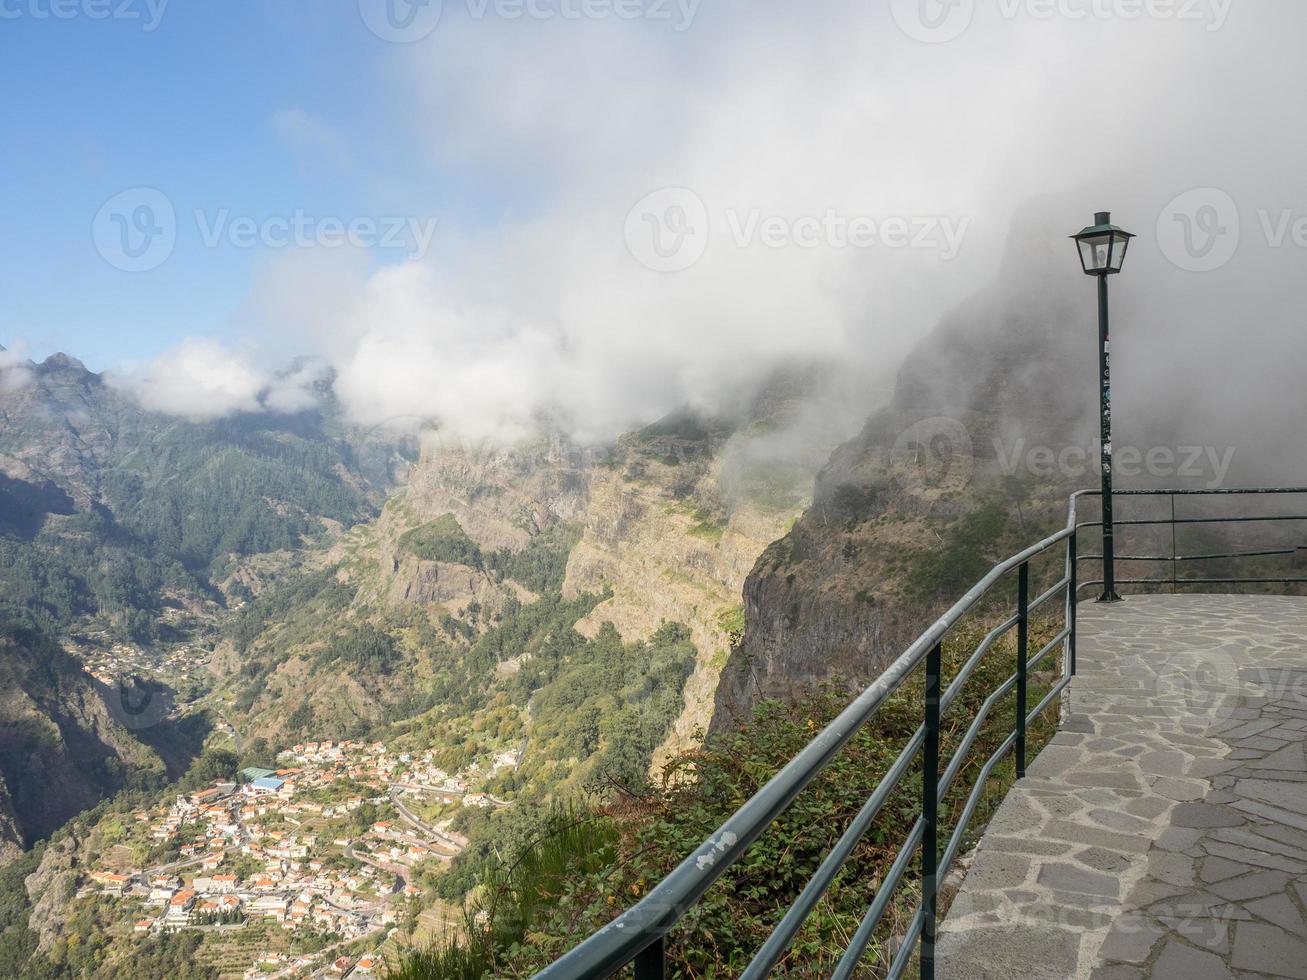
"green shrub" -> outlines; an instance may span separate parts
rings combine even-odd
[[[528,589],[539,594],[561,590],[570,553],[581,537],[581,529],[578,525],[560,524],[550,527],[532,538],[525,549],[515,553],[504,549],[491,553],[488,566],[502,576],[514,580]]]
[[[423,560],[459,564],[480,569],[483,564],[482,554],[475,542],[467,535],[453,514],[445,514],[435,520],[408,531],[399,540],[399,548]]]
[[[1006,505],[995,500],[957,519],[944,532],[942,546],[913,557],[906,579],[907,590],[915,599],[926,600],[960,595],[987,574],[994,565],[1010,552],[1003,544],[1012,526]]]
[[[389,634],[367,623],[350,626],[344,633],[332,637],[325,648],[319,655],[319,662],[323,664],[342,662],[361,669],[377,673],[389,673],[399,656],[395,642]]]

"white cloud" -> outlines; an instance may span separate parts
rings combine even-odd
[[[145,408],[199,421],[242,412],[260,411],[259,395],[268,379],[247,357],[206,338],[191,337],[148,362],[128,365],[119,371],[107,376],[110,383],[131,393]]]
[[[313,310],[303,316],[279,300],[270,321],[320,337],[320,347],[340,372],[338,388],[345,406],[364,420],[419,413],[472,436],[512,434],[547,412],[585,436],[606,437],[687,402],[713,408],[785,362],[828,361],[884,380],[919,336],[994,274],[1014,209],[1029,191],[1025,172],[1037,169],[1054,189],[1082,181],[1102,162],[1066,157],[1067,141],[1086,118],[1111,119],[1105,107],[1126,83],[1116,74],[1092,97],[1065,90],[1059,105],[1036,84],[1063,71],[1065,32],[1033,42],[1010,29],[981,29],[975,45],[934,53],[896,33],[887,15],[865,6],[821,13],[727,3],[728,13],[712,18],[707,9],[685,34],[639,29],[620,22],[504,22],[451,18],[411,54],[402,89],[416,104],[411,115],[443,168],[468,181],[492,180],[518,204],[498,222],[444,215],[435,254],[425,263],[381,270],[342,298],[342,279],[332,286],[333,310],[324,312],[316,290],[283,289]],[[946,262],[937,249],[739,246],[732,226],[771,216],[820,218],[830,210],[846,218],[948,220],[968,228],[959,258]],[[703,260],[679,274],[653,273],[632,258],[622,234],[627,213],[648,192],[664,186],[687,186],[704,200],[711,234]],[[1153,38],[1116,38],[1123,53],[1146,50],[1155,67],[1168,64],[1168,50]]]
[[[31,383],[33,379],[28,358],[19,351],[5,349],[0,346],[0,391],[14,391],[25,387]]]
[[[331,380],[332,368],[327,362],[319,359],[305,359],[270,379],[260,396],[260,402],[269,411],[280,414],[294,414],[312,409],[319,403],[314,393],[314,387]]]
[[[587,437],[603,437],[687,402],[710,406],[727,402],[778,363],[823,359],[882,386],[921,336],[998,277],[1005,309],[1051,309],[1048,298],[1072,297],[1084,319],[1065,324],[1092,339],[1093,298],[1065,238],[1105,206],[1139,234],[1128,274],[1113,283],[1123,421],[1141,401],[1216,404],[1226,390],[1291,392],[1300,360],[1282,354],[1303,332],[1293,319],[1302,250],[1247,246],[1225,271],[1197,277],[1168,266],[1150,238],[1167,201],[1192,187],[1219,186],[1240,202],[1249,234],[1258,208],[1307,210],[1300,187],[1307,137],[1283,94],[1301,89],[1305,69],[1295,47],[1307,26],[1307,7],[1296,0],[1269,0],[1214,29],[1174,19],[1032,16],[1021,3],[1013,20],[980,3],[971,29],[950,44],[922,44],[898,31],[887,3],[824,5],[722,0],[705,6],[683,34],[645,23],[468,19],[452,6],[428,41],[388,52],[403,61],[390,102],[430,154],[432,183],[452,202],[426,260],[374,270],[323,250],[282,255],[263,272],[244,312],[249,322],[277,337],[276,354],[313,348],[339,371],[337,388],[348,411],[370,424],[394,417],[427,416],[469,435],[512,435],[547,413]],[[942,217],[970,223],[956,259],[922,249],[737,246],[723,214],[740,216]],[[651,190],[691,187],[709,208],[710,236],[703,259],[683,273],[653,273],[632,259],[622,237],[627,211]],[[344,140],[297,109],[275,123],[289,140],[329,158]],[[1242,367],[1217,393],[1209,380],[1231,363]],[[227,403],[248,405],[248,386],[235,384]],[[409,188],[414,202],[430,200],[426,184]]]

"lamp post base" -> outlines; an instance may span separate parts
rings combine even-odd
[[[1104,592],[1096,601],[1100,603],[1114,603],[1124,601],[1121,596],[1114,592]]]

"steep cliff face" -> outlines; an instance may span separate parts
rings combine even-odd
[[[46,848],[35,871],[26,878],[24,883],[30,905],[27,927],[37,934],[38,950],[47,951],[59,938],[64,924],[67,905],[74,896],[83,869],[79,848],[81,843],[75,831],[69,830]]]
[[[475,446],[430,435],[423,440],[421,456],[410,472],[407,485],[390,498],[378,520],[354,528],[332,551],[330,561],[342,561],[348,578],[359,586],[359,601],[399,606],[405,603],[441,607],[452,616],[474,604],[493,613],[511,598],[528,602],[533,594],[518,583],[494,573],[488,557],[496,553],[519,553],[546,532],[584,520],[587,500],[586,474],[593,465],[594,454],[569,448],[559,440],[543,438],[506,449]],[[431,552],[414,546],[414,535],[450,517],[475,547],[480,559],[457,561],[431,559]]]
[[[505,616],[553,591],[571,600],[584,593],[607,597],[576,625],[590,639],[609,621],[627,642],[649,640],[668,621],[688,625],[699,659],[685,690],[685,707],[655,762],[687,744],[697,728],[707,727],[717,676],[742,625],[742,585],[759,554],[801,513],[810,493],[812,475],[830,447],[794,435],[803,425],[794,412],[809,391],[797,384],[769,392],[732,419],[710,419],[682,411],[605,447],[581,449],[551,436],[495,449],[426,436],[406,486],[392,496],[376,520],[350,528],[328,551],[308,560],[305,566],[331,570],[349,596],[301,626],[270,622],[269,629],[300,635],[289,655],[232,688],[238,711],[248,713],[265,730],[277,732],[306,699],[317,723],[335,731],[351,720],[377,721],[421,684],[433,633],[414,629],[415,615],[435,628],[437,642],[470,642]],[[332,636],[361,621],[410,635],[399,647],[403,657],[386,676],[367,676],[332,660],[329,671],[315,665]],[[228,646],[213,661],[218,672],[232,678],[264,659],[259,640],[243,658]],[[240,696],[260,687],[252,704]]]
[[[430,708],[432,679],[441,669],[431,658],[459,659],[468,644],[514,609],[539,598],[524,582],[550,577],[549,561],[556,562],[554,590],[560,585],[567,552],[554,555],[585,503],[584,458],[555,440],[542,439],[508,448],[483,448],[425,433],[405,485],[389,498],[376,519],[352,527],[325,549],[307,551],[242,614],[251,625],[218,647],[212,663],[229,715],[240,728],[279,744],[295,738],[356,736]],[[376,630],[388,637],[385,657],[356,658],[359,630]]]
[[[121,699],[119,705],[59,649],[32,636],[0,636],[0,862],[55,830],[71,817],[128,784],[161,780],[168,768],[159,753],[133,735],[129,725],[152,726],[166,725],[167,703],[153,690]]]
[[[775,465],[756,466],[756,442],[767,438],[770,427],[747,424],[740,428],[705,425],[682,415],[622,439],[608,465],[591,470],[583,536],[570,558],[565,588],[570,593],[608,591],[612,595],[577,626],[590,636],[607,620],[626,638],[647,638],[666,620],[688,625],[699,657],[684,692],[685,707],[654,759],[654,767],[691,743],[696,731],[707,727],[718,676],[742,625],[742,587],[749,570],[766,545],[780,536],[806,503],[813,453]]]
[[[873,415],[858,436],[839,448],[817,478],[812,505],[785,537],[767,548],[744,583],[745,631],[721,676],[715,699],[713,729],[738,722],[763,698],[793,699],[815,685],[832,682],[859,689],[877,675],[986,568],[1060,521],[1067,492],[1081,476],[1055,472],[1034,478],[1023,464],[1030,447],[1084,445],[1089,438],[1088,405],[1094,371],[1092,336],[1066,328],[1075,308],[1047,291],[1044,262],[1025,267],[1029,292],[1010,302],[996,293],[982,296],[945,322],[919,345],[900,370],[893,403]]]

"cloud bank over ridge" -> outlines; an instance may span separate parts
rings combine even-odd
[[[1014,305],[1075,296],[1089,327],[1093,303],[1065,237],[1106,206],[1142,237],[1115,294],[1119,321],[1137,325],[1117,384],[1179,405],[1188,390],[1168,372],[1155,379],[1137,365],[1166,361],[1209,375],[1234,347],[1229,323],[1250,312],[1268,344],[1293,338],[1284,303],[1304,252],[1262,241],[1260,211],[1307,210],[1299,180],[1307,141],[1290,105],[1306,74],[1295,49],[1307,26],[1307,11],[1290,0],[1268,0],[1255,11],[1199,4],[1208,20],[1127,15],[1126,5],[1064,3],[1065,11],[1045,18],[1023,4],[981,5],[960,37],[924,43],[903,30],[898,1],[820,8],[726,0],[702,7],[685,32],[647,23],[477,18],[451,6],[429,39],[394,49],[394,114],[428,155],[431,172],[467,192],[466,210],[443,215],[434,250],[421,260],[377,266],[366,256],[306,251],[280,253],[263,267],[240,316],[253,342],[240,351],[195,337],[120,376],[147,406],[194,416],[295,407],[294,385],[261,400],[282,351],[310,351],[333,366],[341,404],[361,424],[418,415],[469,437],[513,438],[547,416],[584,439],[601,439],[688,402],[712,410],[766,377],[779,364],[826,363],[883,390],[906,351],[945,314],[1002,274],[1011,276]],[[1234,200],[1246,239],[1229,265],[1199,275],[1165,254],[1167,205],[1184,192],[1213,186]],[[626,230],[633,205],[662,188],[688,189],[704,210],[689,216],[703,254],[680,272],[651,270]],[[290,135],[348,159],[335,129],[286,112],[278,122]],[[1240,349],[1248,370],[1229,380],[1245,397],[1284,369],[1282,357],[1252,358],[1245,332]],[[854,222],[874,230],[864,242],[848,240]],[[1009,252],[1029,259],[1017,268],[1001,264]],[[943,230],[952,229],[956,255],[944,247]]]

